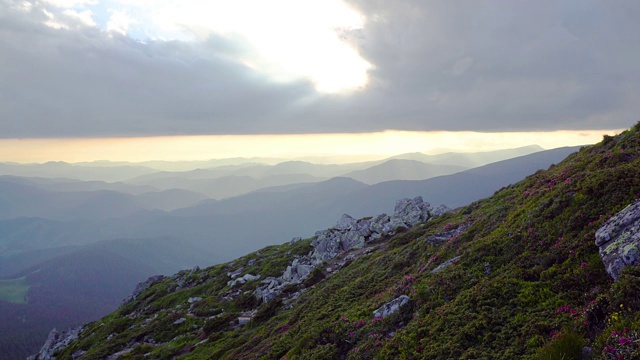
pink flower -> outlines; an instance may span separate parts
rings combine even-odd
[[[628,344],[632,344],[633,342],[630,338],[624,337],[619,339],[619,344],[624,345]]]

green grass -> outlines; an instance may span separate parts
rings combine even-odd
[[[3,301],[18,304],[27,304],[27,293],[30,287],[30,286],[27,282],[26,277],[22,277],[16,279],[0,280],[0,301]]]

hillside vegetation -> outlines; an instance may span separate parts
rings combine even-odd
[[[333,359],[579,359],[590,356],[597,359],[637,359],[640,324],[640,269],[627,267],[615,284],[607,275],[594,243],[596,230],[613,215],[640,197],[640,124],[615,137],[605,136],[601,143],[581,149],[558,164],[497,191],[493,196],[440,216],[388,238],[381,239],[351,251],[313,270],[303,283],[291,286],[277,297],[262,304],[252,293],[263,278],[280,275],[295,258],[310,253],[312,239],[269,247],[226,264],[183,272],[157,282],[112,314],[85,326],[78,339],[58,354],[60,359],[99,359],[118,353],[120,359]],[[410,300],[389,316],[373,316],[377,308],[405,294]],[[230,286],[230,273],[259,274],[261,278]]]

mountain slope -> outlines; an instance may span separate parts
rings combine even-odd
[[[85,326],[78,339],[58,353],[60,359],[99,359],[116,353],[127,358],[233,359],[248,358],[279,359],[381,358],[434,359],[539,359],[582,358],[583,347],[597,359],[637,359],[640,326],[639,268],[627,268],[616,283],[612,283],[602,264],[594,241],[595,231],[610,217],[640,197],[640,122],[634,128],[615,137],[606,137],[601,144],[584,148],[547,170],[538,172],[481,200],[390,237],[367,240],[363,247],[347,248],[337,257],[308,272],[304,272],[307,256],[327,245],[319,235],[308,240],[266,248],[231,262],[202,270],[182,272],[173,277],[159,280],[117,311],[96,322]],[[252,292],[271,276],[291,276],[297,271],[304,280],[285,288],[278,296],[261,304]],[[359,223],[344,217],[331,231],[356,228]],[[228,281],[242,276],[245,282]]]
[[[0,351],[3,359],[22,359],[36,350],[52,327],[63,328],[77,325],[104,315],[116,309],[123,299],[134,289],[136,284],[150,276],[158,274],[171,274],[185,267],[192,267],[196,264],[209,264],[216,261],[216,256],[179,239],[165,238],[109,240],[83,246],[45,249],[21,253],[14,256],[0,257],[0,273],[11,277],[5,280],[0,278]],[[27,287],[23,294],[24,302],[2,297],[3,293],[12,289],[2,285],[22,279]]]

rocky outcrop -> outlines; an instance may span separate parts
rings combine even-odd
[[[136,299],[139,295],[150,287],[158,283],[166,277],[162,275],[156,275],[150,277],[145,281],[137,284],[137,285],[133,292],[130,296],[123,300],[123,303],[128,303]]]
[[[431,273],[435,273],[439,272],[443,270],[447,267],[453,264],[458,261],[461,257],[462,256],[457,256],[455,257],[450,259],[444,262],[432,270]]]
[[[397,298],[383,305],[379,308],[374,311],[374,318],[383,318],[392,314],[396,313],[401,307],[407,303],[411,299],[406,295],[402,295]]]
[[[369,242],[388,236],[394,235],[398,229],[411,227],[417,223],[427,221],[434,215],[431,206],[420,197],[412,199],[402,199],[397,201],[393,215],[381,214],[373,218],[356,220],[345,213],[333,228],[317,232],[312,244],[314,251],[311,256],[317,262],[328,261],[344,251],[363,247]],[[445,212],[446,208],[441,205],[438,209],[439,214]]]
[[[595,243],[599,248],[599,252],[605,267],[610,276],[616,281],[621,271],[625,266],[637,266],[640,262],[640,199],[621,211],[605,222],[603,226],[597,230],[595,235],[596,239]]]
[[[277,296],[287,285],[302,283],[314,269],[324,262],[328,261],[349,250],[362,248],[369,243],[387,236],[393,236],[400,228],[410,228],[418,223],[427,221],[434,216],[434,211],[428,202],[424,202],[420,196],[413,199],[402,199],[397,201],[393,215],[381,214],[372,218],[356,219],[345,213],[333,227],[323,231],[317,231],[311,243],[314,248],[310,255],[297,258],[287,267],[282,276],[272,279],[267,279],[255,290],[254,295],[265,302]],[[442,205],[436,211],[441,214],[449,210],[446,206]],[[292,242],[299,240],[293,238]]]
[[[39,352],[35,355],[29,356],[27,360],[55,360],[54,354],[64,348],[77,339],[83,327],[78,327],[65,331],[59,332],[54,328],[49,334],[45,343]]]
[[[250,281],[257,280],[260,278],[260,275],[245,274],[244,276],[240,277],[236,278],[238,279],[228,281],[227,283],[230,287],[234,287],[237,283],[243,284]],[[238,276],[234,276],[232,277],[236,277]]]

